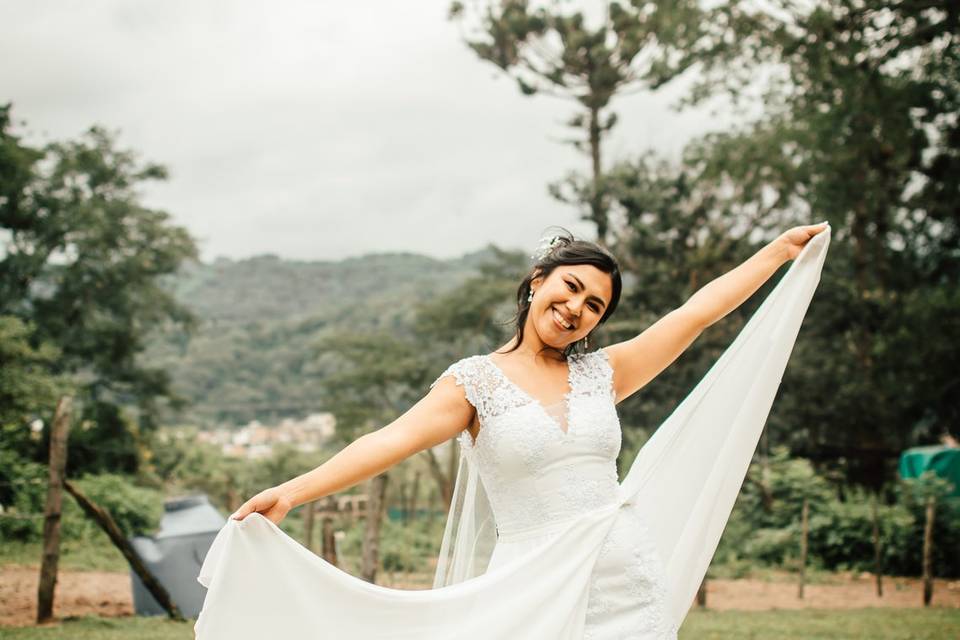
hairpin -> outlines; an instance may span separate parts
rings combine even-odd
[[[554,236],[541,238],[537,248],[533,254],[530,257],[535,260],[541,260],[552,252],[555,247],[561,244],[561,236],[555,234]]]

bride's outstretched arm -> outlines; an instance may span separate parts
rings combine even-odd
[[[672,362],[707,328],[734,310],[747,299],[786,262],[797,257],[805,244],[814,236],[828,228],[826,223],[793,227],[762,248],[743,263],[700,288],[680,307],[669,313],[634,338],[604,348],[614,371],[614,388],[618,403],[648,383]]]
[[[747,299],[786,262],[796,257],[809,239],[826,228],[826,223],[792,228],[762,248],[747,260],[730,271],[706,284],[690,297],[683,306],[697,319],[703,328],[710,326],[734,310]]]
[[[454,437],[472,422],[474,409],[466,399],[462,388],[457,387],[451,376],[435,384],[430,392],[396,420],[378,430],[361,436],[320,466],[277,486],[265,490],[245,502],[231,517],[240,521],[251,513],[258,512],[278,524],[292,508],[348,488],[379,474],[419,451],[438,445]]]

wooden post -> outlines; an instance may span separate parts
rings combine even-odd
[[[408,483],[405,481],[401,481],[398,490],[398,498],[401,515],[401,521],[404,526],[407,526],[409,522],[408,501]]]
[[[697,604],[700,608],[706,608],[707,604],[707,579],[706,575],[705,575],[698,589],[696,598]]]
[[[925,607],[930,605],[933,593],[932,549],[933,545],[933,529],[935,513],[935,497],[931,495],[927,498],[923,550],[923,604]]]
[[[439,505],[445,509],[449,507],[448,503],[441,497],[436,489],[431,489],[428,498],[428,522],[433,523],[437,514],[437,507],[436,505],[439,499],[443,504]]]
[[[877,500],[877,496],[874,494],[872,502],[872,534],[874,549],[874,559],[876,582],[876,590],[878,598],[883,596],[882,575],[882,550],[879,529],[879,522]]]
[[[809,498],[805,496],[802,504],[801,525],[801,540],[800,557],[799,578],[798,599],[804,599],[805,574],[805,568],[807,563],[808,545],[809,515]]]
[[[314,537],[313,533],[315,517],[315,502],[309,502],[304,505],[304,535],[306,548],[311,551],[315,551],[314,545],[313,541]]]
[[[322,549],[321,554],[323,558],[332,565],[337,566],[338,562],[333,525],[333,518],[329,516],[324,516],[322,520],[321,533],[321,537]]]
[[[385,472],[370,480],[370,492],[367,500],[365,529],[364,534],[362,556],[362,578],[374,584],[379,562],[379,551],[380,533],[385,503],[385,498],[388,476]]]
[[[58,576],[58,570],[62,505],[62,484],[65,476],[72,396],[66,395],[60,397],[56,406],[49,442],[49,463],[48,486],[44,517],[44,536],[38,592],[37,624],[52,621],[55,589]]]
[[[417,512],[420,477],[421,474],[419,470],[415,472],[411,493],[409,509],[411,518],[416,520]]]
[[[122,553],[148,590],[162,607],[167,611],[170,618],[181,621],[184,619],[178,608],[171,598],[166,590],[143,563],[139,555],[125,537],[108,512],[90,499],[76,486],[64,479],[63,485],[66,489],[76,500],[84,512],[96,522],[107,534],[113,543]]]

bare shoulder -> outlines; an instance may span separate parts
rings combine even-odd
[[[652,380],[680,355],[700,334],[704,328],[697,315],[683,306],[668,313],[638,335],[618,343],[604,347],[614,374],[614,386],[619,403],[643,387]]]
[[[428,392],[407,411],[382,429],[383,437],[388,438],[392,445],[406,457],[422,450],[436,446],[456,436],[465,429],[469,428],[474,422],[475,408],[469,400],[464,388],[457,380],[455,375],[449,375],[445,372],[432,383]]]

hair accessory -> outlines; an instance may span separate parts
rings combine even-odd
[[[561,236],[555,234],[554,236],[541,238],[537,248],[534,253],[530,257],[537,261],[541,260],[551,253],[555,247],[561,244]]]

